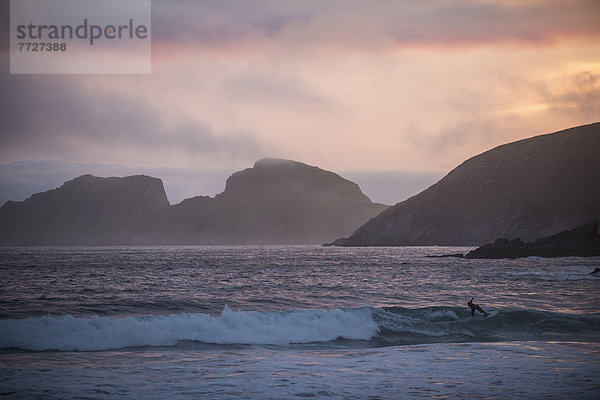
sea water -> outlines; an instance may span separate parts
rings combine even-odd
[[[238,246],[232,247],[138,247],[0,248],[0,395],[5,398],[168,399],[391,398],[518,398],[600,399],[600,277],[588,274],[600,264],[600,258],[529,258],[514,260],[470,260],[429,256],[464,252],[469,249],[434,247],[364,248]],[[472,316],[466,303],[471,297],[489,314]]]

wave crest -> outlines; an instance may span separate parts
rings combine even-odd
[[[174,346],[183,341],[223,345],[281,345],[331,342],[338,339],[361,340],[372,346],[401,345],[446,342],[466,342],[532,340],[578,340],[599,341],[600,314],[577,315],[528,310],[490,311],[489,316],[476,315],[471,317],[468,308],[438,307],[411,309],[398,307],[380,308],[367,307],[351,309],[280,311],[276,312],[232,311],[226,306],[221,315],[216,317],[197,313],[180,314],[165,316],[141,316],[110,319],[105,317],[77,318],[71,316],[32,318],[17,320],[0,320],[0,348],[13,348],[29,350],[90,351],[146,346]]]
[[[128,317],[112,319],[103,317],[77,318],[68,315],[60,318],[47,316],[42,318],[17,320],[0,320],[0,348],[15,348],[29,350],[91,351],[143,346],[171,346],[180,341],[192,341],[215,344],[242,344],[283,345],[295,343],[328,342],[339,338],[368,340],[378,332],[378,327],[371,317],[371,308],[349,309],[287,311],[263,313],[259,312],[235,312],[226,307],[220,316],[214,317],[203,314],[181,314],[166,316],[150,316]]]

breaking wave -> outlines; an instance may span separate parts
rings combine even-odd
[[[181,314],[166,316],[143,316],[112,319],[103,317],[83,318],[76,318],[69,316],[58,318],[48,316],[36,319],[10,320],[0,320],[0,348],[15,348],[31,350],[57,350],[66,351],[79,350],[83,351],[115,349],[142,346],[172,346],[181,341],[191,341],[215,344],[239,344],[284,345],[294,343],[327,342],[341,338],[367,340],[377,333],[378,328],[371,316],[371,310],[366,308],[356,309],[346,309],[267,312],[235,312],[226,307],[220,316],[214,317],[203,314]]]
[[[204,314],[178,314],[166,316],[137,316],[110,319],[105,317],[77,318],[71,316],[0,320],[0,348],[5,349],[76,351],[95,351],[147,346],[175,346],[182,341],[224,345],[281,345],[317,343],[364,341],[366,345],[380,346],[448,342],[465,342],[527,340],[597,340],[600,329],[600,314],[586,316],[524,310],[491,312],[488,317],[476,316],[472,318],[465,308],[437,307],[410,309],[397,307],[383,308],[366,307],[349,309],[281,311],[275,312],[233,311],[226,307],[220,316],[211,316]]]

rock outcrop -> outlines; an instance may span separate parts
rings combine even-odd
[[[451,245],[473,246],[492,241],[499,237],[520,237],[527,242],[598,218],[600,214],[600,145],[600,122],[554,133],[534,137],[500,146],[467,160],[434,185],[417,195],[389,208],[354,232],[349,238],[336,240],[333,244],[347,246]]]
[[[596,220],[570,230],[566,230],[554,235],[548,237],[540,238],[534,241],[525,243],[519,238],[511,240],[505,239],[498,239],[493,243],[489,243],[465,254],[465,258],[470,259],[486,259],[517,258],[533,256],[546,257],[583,256],[600,256],[600,237],[598,233],[598,221]]]

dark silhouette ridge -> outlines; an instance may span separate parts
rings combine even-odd
[[[225,190],[214,198],[200,197],[186,200],[170,209],[163,221],[178,221],[173,224],[162,224],[170,229],[169,234],[151,240],[163,244],[179,243],[188,244],[319,244],[337,237],[335,232],[351,232],[363,223],[387,207],[370,201],[355,183],[346,180],[334,173],[294,161],[269,158],[257,161],[253,167],[235,173],[227,179]]]
[[[219,199],[254,201],[278,201],[282,200],[289,201],[294,199],[304,201],[327,202],[334,201],[338,202],[371,203],[370,199],[362,193],[358,185],[343,178],[332,172],[295,161],[271,158],[266,158],[256,162],[253,167],[232,174],[227,180],[225,191],[215,197]]]
[[[37,194],[22,202],[9,201],[0,208],[0,244],[6,245],[117,244],[133,242],[144,224],[158,212],[168,209],[169,204],[161,179],[141,175],[122,178],[100,178],[89,175],[84,175],[63,184],[60,188]]]
[[[257,162],[254,167],[235,173],[228,179],[225,191],[214,198],[198,196],[171,206],[168,202],[161,179],[144,176],[134,176],[122,178],[101,178],[85,175],[63,184],[60,188],[37,194],[22,202],[8,202],[0,208],[0,245],[73,245],[236,244],[318,244],[350,232],[387,207],[373,203],[361,191],[357,185],[333,173],[294,161],[265,159]]]
[[[497,237],[520,237],[527,241],[575,226],[597,218],[600,214],[600,174],[595,172],[600,170],[600,122],[550,134],[542,135],[500,146],[467,160],[434,185],[419,194],[389,208],[356,230],[350,237],[336,240],[331,244],[345,246],[455,245],[470,246],[493,241]]]

